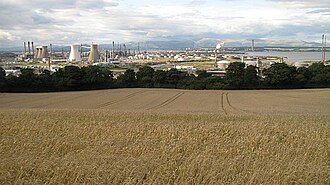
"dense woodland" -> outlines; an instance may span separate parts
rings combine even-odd
[[[0,67],[0,92],[38,92],[61,91],[90,90],[98,89],[121,88],[166,88],[189,89],[203,90],[204,89],[276,89],[299,88],[317,88],[330,87],[330,66],[326,66],[321,63],[314,63],[308,68],[303,67],[299,68],[282,63],[273,64],[270,68],[260,71],[255,66],[245,66],[245,64],[240,62],[235,62],[228,65],[226,77],[220,77],[212,76],[204,71],[197,71],[197,76],[173,69],[167,71],[155,70],[148,66],[141,67],[137,73],[130,69],[126,70],[126,72],[115,79],[112,72],[106,68],[94,66],[85,67],[67,66],[53,73],[47,70],[42,71],[40,74],[35,74],[34,69],[21,69],[21,75],[18,77],[12,75],[6,76],[4,70]]]

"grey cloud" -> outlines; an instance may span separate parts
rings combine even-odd
[[[319,9],[307,12],[307,13],[311,14],[324,13],[330,13],[330,8],[326,8],[328,9]]]
[[[82,0],[77,2],[77,6],[78,8],[87,9],[102,9],[108,7],[114,7],[119,5],[119,3],[115,2],[107,2],[103,0]]]
[[[268,0],[271,1],[281,3],[290,3],[289,7],[290,6],[292,6],[294,7],[299,5],[300,6],[307,8],[319,8],[330,7],[330,1],[328,0]]]
[[[68,44],[72,42],[108,42],[112,40],[127,41],[151,40],[160,39],[168,40],[173,39],[177,40],[195,38],[226,38],[231,39],[281,37],[300,37],[298,34],[311,38],[325,30],[329,30],[330,21],[323,23],[317,20],[309,26],[290,25],[305,19],[304,18],[290,19],[281,21],[282,27],[278,28],[266,22],[250,20],[251,24],[246,23],[246,18],[238,16],[212,14],[212,15],[201,14],[197,11],[184,11],[181,13],[177,13],[172,16],[144,12],[138,9],[121,9],[112,7],[119,6],[118,1],[90,0],[33,0],[29,1],[25,0],[11,1],[16,3],[5,2],[0,0],[0,31],[8,33],[11,39],[7,39],[7,37],[0,37],[0,44],[8,44],[17,42],[21,43],[20,39],[26,40],[33,39],[36,43],[51,42]],[[197,6],[208,1],[190,1]],[[228,33],[222,30],[229,27],[233,27]],[[289,2],[289,0],[280,0],[279,2]],[[301,24],[310,24],[305,21]]]
[[[40,15],[34,15],[32,16],[33,22],[34,24],[39,25],[43,24],[43,25],[47,24],[51,24],[55,22],[52,18],[45,17]]]

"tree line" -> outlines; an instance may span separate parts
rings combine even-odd
[[[118,76],[118,78],[114,78],[113,72],[104,67],[92,66],[87,67],[67,66],[52,73],[48,70],[44,70],[40,73],[36,74],[33,69],[21,69],[21,73],[18,77],[13,75],[6,76],[5,72],[0,66],[0,92],[39,92],[62,91],[87,90],[119,88],[165,88],[188,89],[204,90],[205,89],[279,89],[296,88],[319,88],[330,87],[330,66],[326,66],[322,63],[314,63],[307,68],[303,67],[298,68],[282,63],[277,63],[273,64],[268,68],[262,71],[253,66],[247,66],[243,63],[239,62],[235,62],[230,64],[226,70],[226,75],[223,77],[213,76],[205,71],[197,71],[196,75],[174,69],[166,71],[160,70],[155,70],[148,66],[140,67],[138,73],[131,69],[127,69],[124,73]]]

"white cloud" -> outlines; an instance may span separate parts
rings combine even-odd
[[[123,42],[134,41],[159,40],[170,38],[180,39],[193,38],[201,35],[207,38],[211,35],[225,37],[220,39],[242,39],[242,37],[256,38],[266,38],[282,40],[302,40],[307,39],[311,41],[316,41],[321,33],[330,33],[330,16],[328,12],[330,1],[326,0],[307,1],[279,0],[262,0],[256,1],[238,0],[234,1],[220,0],[186,0],[178,1],[170,0],[165,2],[153,1],[108,0],[16,0],[8,1],[0,0],[0,29],[3,33],[0,37],[0,43],[5,43],[9,45],[15,45],[27,40],[33,40],[39,44],[48,43],[69,44],[73,42],[89,42],[108,43],[114,40]]]

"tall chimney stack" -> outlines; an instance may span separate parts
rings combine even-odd
[[[323,34],[322,37],[322,62],[325,63],[326,58],[325,54],[326,40],[326,35]]]
[[[33,57],[35,53],[34,52],[34,42],[32,40],[31,44],[32,48],[32,55]]]
[[[114,48],[115,46],[115,42],[113,40],[112,47],[112,57],[114,60],[115,56],[115,52]]]
[[[53,48],[51,43],[50,46],[50,52],[49,56],[51,57],[53,52]]]
[[[28,40],[28,54],[31,54],[30,43]]]
[[[26,55],[26,42],[22,43],[24,44],[24,53],[22,54]]]
[[[138,41],[138,54],[140,54],[140,43]]]
[[[124,55],[126,58],[127,54],[127,51],[126,44],[123,44],[124,50]]]

